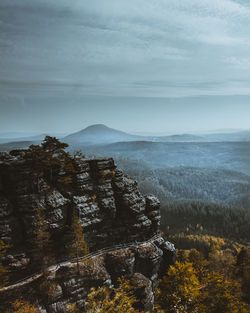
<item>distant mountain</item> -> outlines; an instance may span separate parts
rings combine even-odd
[[[178,134],[176,135],[164,136],[160,136],[155,138],[157,142],[201,142],[206,141],[206,138],[202,136],[195,135],[189,134]]]
[[[142,136],[128,133],[108,127],[102,124],[95,124],[77,132],[68,135],[64,137],[62,135],[50,134],[51,136],[55,136],[61,140],[67,142],[73,150],[78,150],[84,147],[91,146],[106,145],[118,143],[130,143],[135,142],[136,148],[140,147],[143,143],[149,146],[153,143],[201,143],[224,142],[250,142],[250,130],[232,132],[205,134],[200,135],[196,134],[180,134],[165,136]],[[40,143],[47,134],[40,134],[34,136],[13,138],[5,137],[0,137],[0,150],[5,149],[9,151],[13,145],[17,148],[23,148],[23,142],[33,142]],[[1,146],[2,143],[5,146]]]
[[[222,132],[198,135],[188,134],[173,135],[169,136],[164,136],[157,137],[155,138],[157,139],[153,141],[162,142],[229,142],[250,141],[250,130],[244,130],[246,131],[226,132]]]
[[[228,132],[222,133],[204,134],[200,135],[196,134],[180,134],[165,136],[158,136],[134,135],[118,130],[108,127],[102,124],[96,124],[74,133],[67,136],[62,139],[68,143],[76,145],[79,144],[88,146],[89,145],[100,145],[122,142],[142,141],[147,142],[202,142],[215,142],[246,141],[250,141],[250,130],[233,132],[232,133]]]
[[[80,144],[91,145],[108,144],[120,142],[142,141],[163,142],[195,142],[204,141],[204,138],[200,136],[188,134],[184,134],[167,136],[150,136],[134,135],[118,130],[108,127],[102,124],[97,124],[88,127],[82,130],[64,137],[64,141],[71,144]]]
[[[244,130],[246,131],[241,131],[229,133],[230,132],[220,133],[210,134],[204,135],[204,137],[206,140],[207,141],[229,141],[250,141],[250,130]]]
[[[102,124],[95,124],[84,129],[69,135],[63,138],[65,139],[62,139],[68,143],[79,143],[89,145],[102,144],[106,144],[124,141],[137,141],[140,136],[131,135],[121,131],[111,128],[108,127]]]

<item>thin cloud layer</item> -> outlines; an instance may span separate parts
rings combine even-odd
[[[222,95],[226,96],[237,95],[250,95],[250,61],[249,57],[250,41],[250,5],[248,0],[135,0],[131,1],[115,0],[70,1],[66,0],[55,1],[51,0],[0,0],[0,105],[11,103],[30,105],[39,102],[44,93],[54,101],[58,95],[65,94],[75,102],[87,96],[136,97],[161,98]]]
[[[48,81],[56,84],[82,85],[83,93],[91,94],[149,96],[176,96],[208,94],[234,94],[249,93],[249,81],[244,72],[249,70],[248,53],[250,46],[249,34],[250,30],[250,9],[246,2],[223,0],[188,0],[163,0],[153,1],[137,0],[133,1],[113,0],[106,1],[96,0],[89,2],[77,0],[73,2],[40,0],[34,1],[29,0],[17,1],[3,0],[0,5],[0,21],[1,29],[0,36],[2,77],[16,85],[17,81],[30,80],[30,82]],[[138,87],[137,81],[146,80],[147,88]],[[242,80],[242,87],[238,89],[238,84],[232,82],[232,77],[237,81]],[[211,89],[211,81],[215,82]],[[200,82],[204,87],[200,90]],[[228,84],[228,90],[224,87]]]

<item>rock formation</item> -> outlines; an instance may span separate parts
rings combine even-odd
[[[69,263],[51,271],[52,279],[56,285],[56,294],[51,298],[45,300],[40,297],[36,287],[40,278],[32,282],[18,287],[0,291],[0,300],[3,306],[5,299],[14,299],[17,289],[19,294],[31,293],[33,298],[40,299],[41,312],[46,313],[66,312],[66,303],[75,303],[82,308],[90,288],[105,285],[111,286],[116,284],[117,278],[124,275],[130,278],[133,283],[140,301],[137,308],[150,311],[153,307],[153,292],[156,287],[159,274],[166,271],[167,267],[174,262],[175,254],[174,246],[159,236],[154,242],[142,245],[136,243],[148,240],[159,233],[160,219],[160,202],[153,196],[143,197],[138,190],[136,182],[117,168],[112,158],[98,159],[87,159],[80,157],[74,157],[74,164],[76,171],[73,182],[61,190],[50,184],[46,179],[35,174],[31,162],[23,158],[21,153],[17,156],[6,153],[0,153],[0,238],[11,246],[4,261],[11,271],[11,283],[40,270],[36,249],[34,245],[35,222],[37,206],[41,207],[45,214],[52,240],[55,264],[71,259],[65,248],[67,241],[67,230],[70,225],[73,211],[78,213],[90,251],[97,251],[101,249],[127,243],[135,243],[127,248],[113,250],[95,257],[93,262],[87,265],[82,262],[80,274],[76,274],[74,263]]]

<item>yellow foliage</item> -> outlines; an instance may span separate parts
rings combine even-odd
[[[234,244],[230,250],[227,244],[223,246],[224,250],[220,250],[216,248],[216,245],[211,245],[211,249],[207,261],[199,252],[194,249],[184,251],[186,258],[192,263],[198,274],[201,284],[200,291],[200,295],[198,299],[197,306],[198,312],[213,313],[243,313],[250,312],[249,306],[242,300],[242,295],[246,301],[247,299],[247,289],[249,293],[249,288],[245,288],[244,279],[240,280],[242,273],[250,272],[250,271],[244,271],[244,264],[250,260],[246,249],[242,249],[237,258],[237,264],[235,254],[235,246]],[[219,238],[218,242],[222,242]]]
[[[116,173],[116,171],[115,170],[111,170],[110,173],[112,177],[114,177]]]
[[[188,252],[188,255],[186,259],[187,260],[192,263],[193,266],[197,273],[198,278],[201,280],[204,278],[207,273],[207,268],[208,262],[200,252],[195,249],[191,249],[191,250],[185,252]]]
[[[204,312],[209,313],[250,313],[249,307],[245,303],[241,301],[241,292],[240,285],[238,282],[225,279],[224,274],[213,272],[208,275],[206,285],[203,291],[202,297],[201,301]]]
[[[97,289],[92,288],[88,296],[87,300],[85,304],[85,311],[88,313],[134,313],[138,312],[131,306],[137,301],[134,295],[131,287],[129,281],[124,278],[119,278],[119,287],[114,289],[114,295],[111,295],[110,290],[106,287],[104,287]]]
[[[38,313],[38,308],[31,304],[22,300],[16,300],[12,305],[12,310],[10,311],[5,312],[7,313]]]
[[[167,273],[160,282],[159,288],[156,292],[156,307],[160,310],[166,310],[166,312],[173,313],[179,312],[182,313],[190,312],[191,313],[198,312],[196,306],[200,293],[199,289],[200,285],[196,272],[191,263],[187,262],[183,263],[177,261],[175,265],[170,267]]]
[[[71,303],[69,304],[68,304],[66,308],[68,313],[81,313],[81,311],[77,308],[76,304],[72,303],[74,304]]]

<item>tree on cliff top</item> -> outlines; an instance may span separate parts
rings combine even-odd
[[[69,184],[73,182],[73,174],[76,172],[73,163],[73,159],[69,153],[64,150],[68,147],[68,144],[60,141],[55,137],[46,136],[43,141],[41,145],[32,145],[25,151],[24,158],[32,161],[33,170],[38,176],[38,181],[41,176],[45,176],[53,185],[57,183],[65,185]]]
[[[68,145],[67,143],[60,142],[56,137],[46,136],[44,140],[41,145],[43,151],[48,152],[53,154],[51,155],[60,154],[66,147],[67,149]]]
[[[68,144],[60,142],[56,137],[54,137],[46,136],[44,140],[41,145],[42,150],[45,157],[43,160],[43,163],[45,167],[45,172],[47,168],[48,170],[49,168],[49,175],[50,181],[51,183],[55,182],[54,179],[55,173],[59,171],[66,156],[69,156],[69,154],[63,150],[68,147]]]

